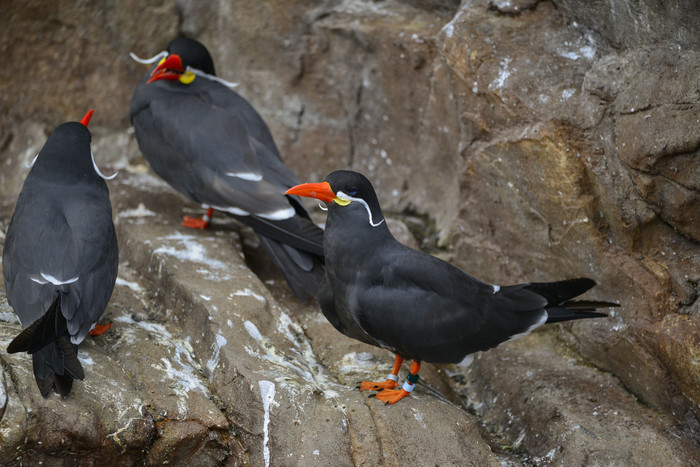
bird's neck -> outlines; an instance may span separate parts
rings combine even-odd
[[[324,237],[324,249],[326,253],[326,261],[333,262],[336,255],[339,261],[345,262],[348,258],[340,259],[349,255],[360,263],[366,257],[370,257],[378,253],[387,242],[395,241],[387,227],[386,222],[382,222],[378,225],[372,225],[366,221],[366,216],[360,217],[363,221],[358,221],[358,216],[352,216],[343,208],[330,212],[327,219]]]

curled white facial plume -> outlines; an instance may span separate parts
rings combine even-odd
[[[115,172],[113,175],[109,176],[105,176],[99,169],[96,163],[94,157],[94,155],[91,150],[91,157],[94,169],[97,174],[102,178],[106,180],[110,180],[115,178],[119,172]]]
[[[163,51],[150,58],[143,59],[139,57],[132,52],[129,53],[130,57],[135,61],[142,64],[151,64],[164,58],[168,56],[168,52],[167,51]]]

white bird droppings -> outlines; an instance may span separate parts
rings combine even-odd
[[[136,209],[124,210],[120,212],[117,216],[119,218],[135,218],[156,216],[156,213],[150,210],[145,207],[144,203],[139,203]]]
[[[251,322],[247,320],[244,322],[244,326],[246,330],[252,338],[259,342],[263,339],[262,335],[256,326],[256,325]]]
[[[237,291],[232,293],[231,296],[249,296],[254,298],[261,302],[266,302],[266,301],[265,297],[254,292],[248,288],[245,288],[245,289]]]
[[[270,413],[270,409],[273,404],[277,404],[274,400],[276,389],[273,382],[265,380],[258,381],[264,410],[264,422],[263,426],[264,436],[263,442],[265,466],[270,466],[270,451],[269,442],[270,438],[269,433]]]

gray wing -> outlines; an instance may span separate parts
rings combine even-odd
[[[3,267],[8,299],[25,329],[45,313],[59,292],[61,293],[61,310],[65,318],[74,343],[80,343],[104,311],[111,295],[116,279],[118,264],[118,254],[116,236],[111,217],[111,207],[106,189],[91,191],[79,186],[65,187],[60,191],[60,199],[51,195],[52,191],[33,184],[22,191],[6,237],[6,242],[3,254]]]
[[[195,201],[225,210],[229,208],[264,217],[285,211],[292,215],[292,209],[283,193],[299,181],[282,162],[266,127],[258,115],[256,120],[249,115],[255,111],[248,105],[233,108],[223,107],[227,102],[212,102],[208,93],[175,93],[148,89],[153,83],[138,92],[155,92],[151,102],[131,117],[141,149],[155,171],[173,187]]]
[[[369,287],[359,298],[359,305],[356,317],[362,327],[380,342],[406,358],[444,363],[457,363],[470,353],[494,347],[546,318],[544,307],[546,300],[534,293],[523,289],[526,285],[505,287],[497,291],[489,284],[480,281],[448,263],[418,251],[402,248],[398,256],[386,261],[381,267],[382,277]]]

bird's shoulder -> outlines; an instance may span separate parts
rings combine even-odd
[[[19,197],[7,235],[11,241],[12,247],[18,266],[31,270],[50,273],[55,269],[71,269],[71,274],[78,275],[96,266],[106,254],[105,249],[116,248],[116,238],[108,192],[74,185],[64,187],[60,193],[56,193],[42,183],[36,183],[24,188]]]
[[[399,291],[410,289],[416,293],[431,294],[437,294],[444,298],[462,301],[470,299],[474,296],[485,291],[491,293],[493,289],[491,285],[479,280],[471,275],[448,262],[427,253],[413,249],[397,243],[395,247],[385,251],[376,259],[381,265],[381,282],[384,288],[395,289]]]

